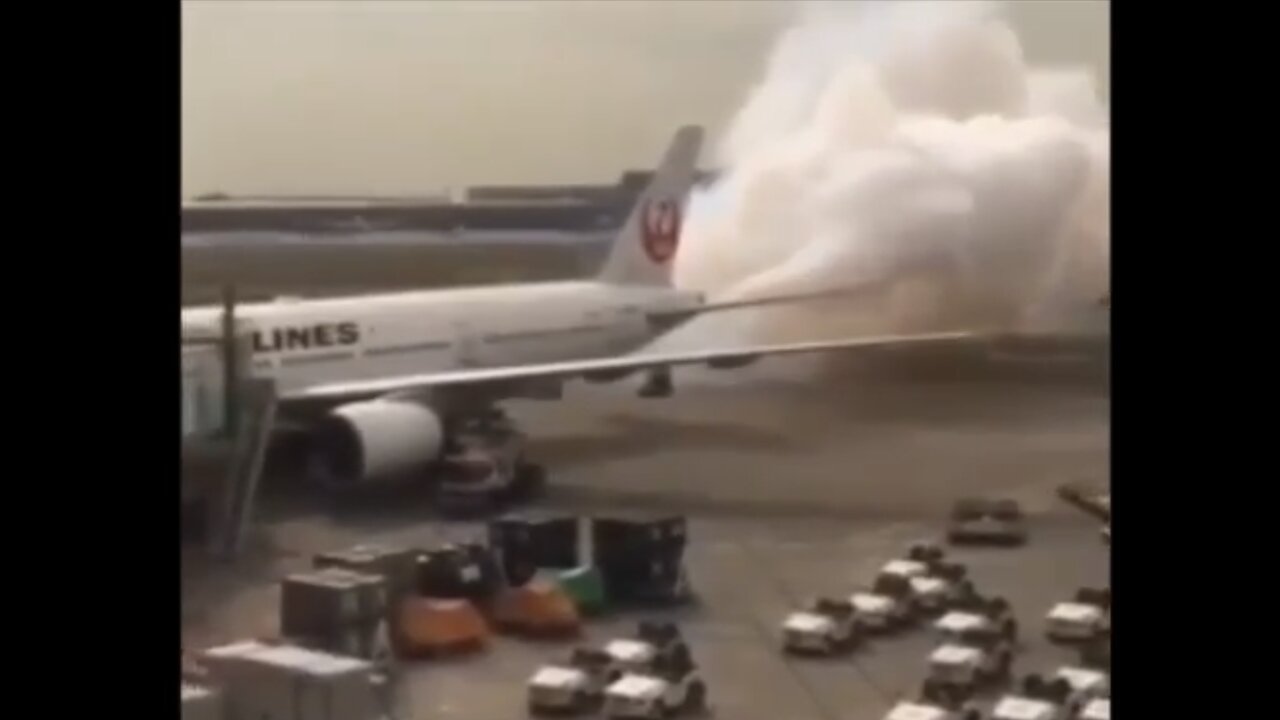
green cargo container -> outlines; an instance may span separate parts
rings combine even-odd
[[[605,609],[607,602],[602,575],[596,567],[588,565],[556,572],[556,581],[564,592],[575,602],[580,614],[585,616],[597,614]]]

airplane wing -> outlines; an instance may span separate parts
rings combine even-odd
[[[848,339],[724,349],[642,354],[493,368],[480,368],[389,377],[379,379],[325,384],[305,388],[284,396],[285,400],[316,401],[375,396],[420,390],[508,385],[529,382],[597,377],[621,377],[634,372],[684,365],[708,365],[714,367],[738,367],[761,357],[952,343],[988,339],[989,335],[966,332],[946,332],[910,335],[872,336]]]
[[[737,300],[706,302],[690,308],[650,311],[647,315],[650,321],[656,325],[674,326],[696,317],[716,312],[774,305],[781,305],[851,297],[864,293],[865,289],[857,288],[836,288],[783,295],[775,295]]]

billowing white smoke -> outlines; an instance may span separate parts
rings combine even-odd
[[[748,332],[755,341],[796,340],[874,332],[1061,324],[1061,309],[1091,302],[1107,291],[1109,252],[1109,124],[1089,74],[1073,70],[1033,71],[1025,65],[1018,39],[989,2],[810,3],[778,43],[763,80],[740,111],[720,149],[721,179],[693,198],[675,270],[677,284],[723,297],[772,294],[822,287],[858,287],[858,295],[817,306],[769,310],[736,320],[710,317],[691,326],[685,336]]]

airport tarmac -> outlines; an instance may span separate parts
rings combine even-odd
[[[1107,483],[1109,468],[1109,397],[1104,376],[1054,369],[958,366],[917,375],[886,367],[840,365],[821,382],[770,380],[707,384],[680,380],[676,397],[664,400],[638,400],[629,387],[573,385],[561,403],[512,403],[508,409],[532,435],[535,457],[549,465],[553,485],[543,505],[582,512],[645,506],[689,515],[692,539],[685,558],[701,602],[680,611],[623,614],[587,623],[589,641],[631,633],[640,617],[678,618],[706,681],[715,717],[733,720],[877,720],[897,698],[917,693],[932,639],[924,630],[873,642],[843,660],[789,660],[777,650],[777,625],[789,609],[815,594],[847,595],[914,539],[937,535],[955,498],[983,494],[1017,498],[1031,517],[1031,541],[1025,549],[956,550],[981,591],[1008,597],[1022,625],[1025,648],[1016,661],[1017,673],[1049,671],[1074,655],[1051,646],[1041,637],[1043,613],[1082,586],[1108,585],[1109,557],[1093,521],[1057,500],[1053,489],[1063,482]],[[184,638],[189,648],[275,630],[278,576],[308,564],[311,553],[369,540],[426,545],[444,539],[478,537],[479,525],[430,520],[428,510],[407,502],[335,511],[291,497],[264,508],[263,538],[237,570],[192,568],[184,574]],[[570,646],[499,638],[488,652],[470,657],[413,665],[407,677],[412,719],[505,720],[524,716],[524,682],[539,664],[564,657]]]

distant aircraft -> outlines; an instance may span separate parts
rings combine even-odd
[[[453,432],[471,419],[488,416],[504,398],[558,398],[566,381],[612,382],[638,373],[648,376],[640,395],[661,396],[671,394],[670,367],[701,364],[716,368],[740,367],[764,356],[953,342],[977,337],[969,333],[941,333],[743,347],[719,347],[687,352],[643,352],[644,346],[692,318],[710,312],[777,303],[802,302],[830,296],[830,292],[709,304],[700,293],[678,290],[670,285],[670,264],[676,252],[687,196],[693,184],[704,131],[699,126],[679,129],[649,186],[641,193],[595,280],[531,283],[248,304],[235,309],[236,321],[252,330],[254,374],[275,379],[284,418],[302,421],[325,440],[316,444],[323,475],[331,483],[354,485],[404,476],[438,459]],[[182,312],[183,336],[215,334],[224,318],[221,306],[190,308]]]

